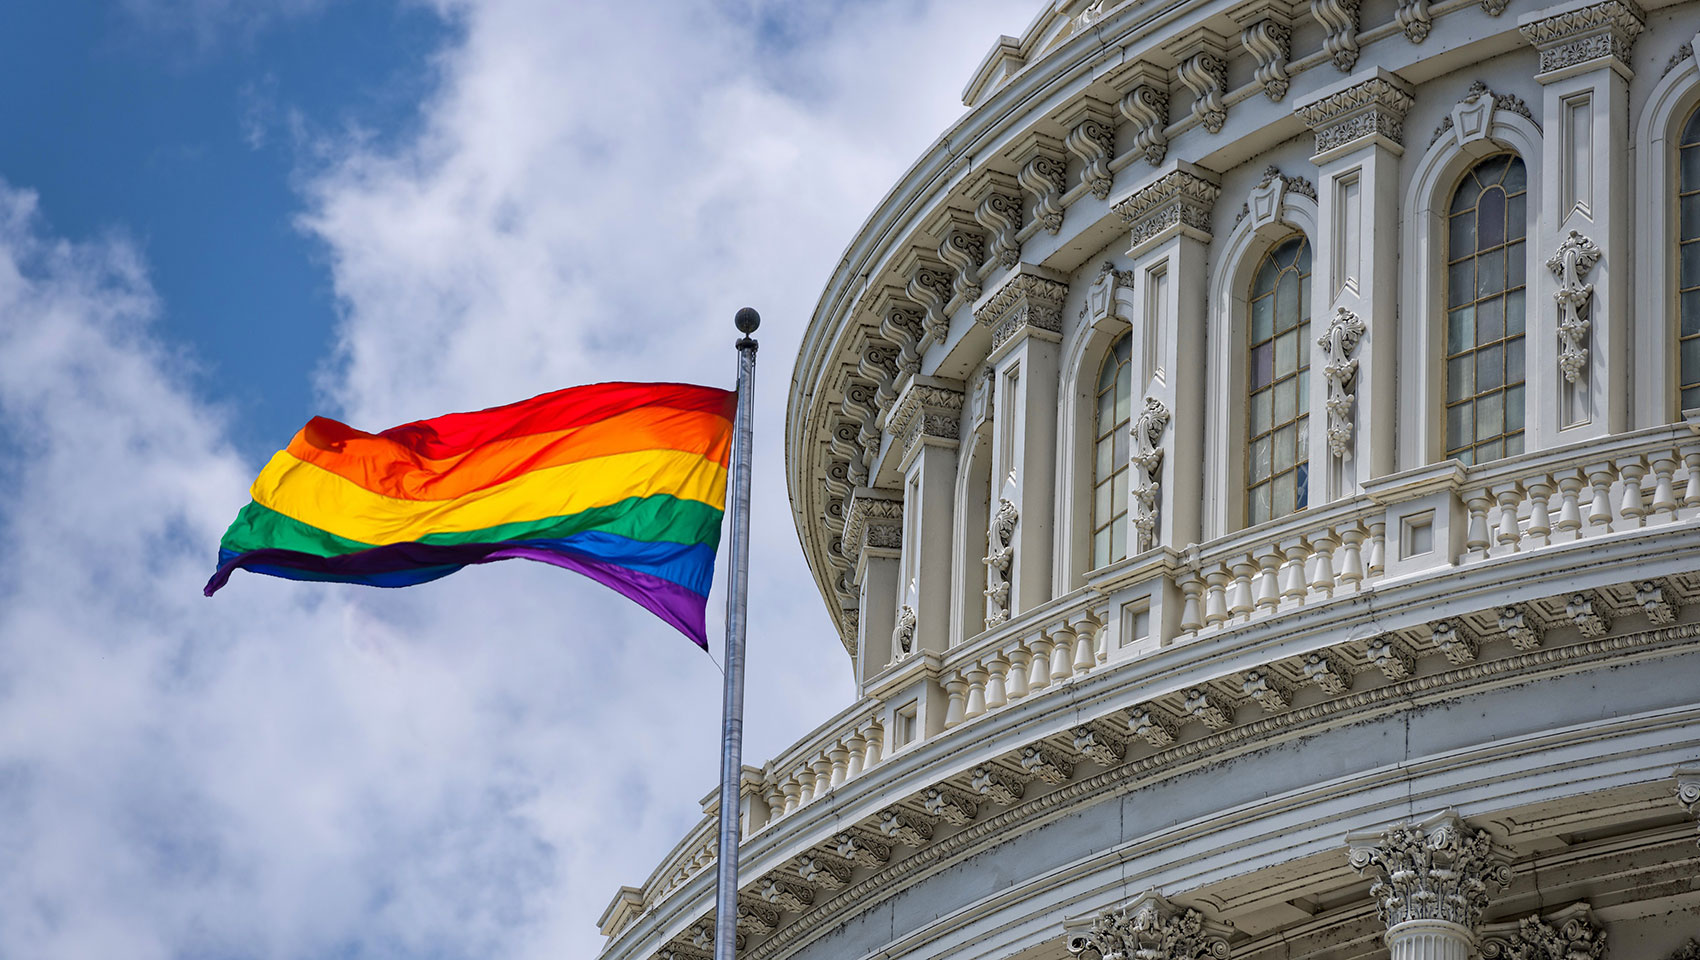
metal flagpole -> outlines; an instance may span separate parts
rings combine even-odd
[[[757,341],[750,336],[758,329],[761,320],[756,310],[744,307],[737,312],[734,323],[743,335],[736,343],[739,359],[731,486],[731,550],[727,597],[725,669],[716,897],[715,960],[734,960],[736,949],[738,850],[740,836],[744,660],[748,563],[754,380]]]

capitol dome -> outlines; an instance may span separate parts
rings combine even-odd
[[[1055,0],[1017,37],[1000,37],[964,88],[965,113],[901,178],[851,241],[813,313],[791,381],[785,440],[790,502],[807,559],[854,671],[858,700],[742,779],[740,960],[1468,960],[1700,960],[1700,140],[1700,2],[1484,0]],[[620,889],[602,919],[607,960],[699,960],[712,954],[715,803],[642,886]]]

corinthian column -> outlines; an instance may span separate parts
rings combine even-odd
[[[1398,823],[1381,832],[1348,836],[1350,862],[1360,873],[1373,871],[1375,881],[1370,890],[1380,916],[1388,924],[1385,939],[1393,960],[1469,960],[1474,948],[1490,885],[1504,887],[1510,880],[1510,867],[1495,856],[1491,839],[1484,831],[1473,830],[1450,810],[1418,823]]]

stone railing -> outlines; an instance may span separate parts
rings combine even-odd
[[[1170,562],[1138,563],[1114,581],[1114,591],[1154,580],[1179,600],[1180,612],[1166,631],[1154,622],[1149,645],[1110,650],[1109,586],[1086,586],[941,653],[918,653],[907,667],[938,685],[947,700],[941,724],[912,730],[913,743],[901,745],[891,737],[889,705],[875,695],[856,702],[759,770],[747,768],[742,797],[745,837],[754,838],[886,762],[893,751],[938,738],[979,718],[1132,663],[1153,651],[1219,636],[1366,593],[1452,574],[1460,568],[1649,534],[1666,525],[1700,521],[1700,438],[1684,423],[1556,448],[1469,468],[1450,461],[1379,479],[1359,498],[1311,509],[1193,547]],[[714,862],[714,802],[703,804],[708,815],[670,854],[642,889],[645,910]],[[1117,735],[1164,743],[1165,713],[1135,708]],[[1648,582],[1635,599],[1655,623],[1668,622],[1669,602],[1656,582]],[[1170,710],[1211,725],[1213,703],[1205,692]],[[1075,732],[1074,751],[1090,757],[1107,732],[1088,725]],[[1593,597],[1578,592],[1567,615],[1587,633]],[[1331,660],[1323,656],[1305,668],[1309,679],[1329,690]],[[1244,695],[1261,703],[1264,676],[1246,676]],[[1500,625],[1516,642],[1518,624]]]

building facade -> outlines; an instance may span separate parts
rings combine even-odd
[[[860,699],[744,779],[740,958],[1156,960],[1467,960],[1700,960],[1700,126],[1700,2],[1500,0],[1058,0],[992,49],[963,92],[968,111],[897,183],[849,246],[808,327],[789,397],[786,445],[790,500],[807,557],[855,672]],[[602,919],[609,960],[710,956],[714,800],[702,820],[641,887],[622,888]]]

